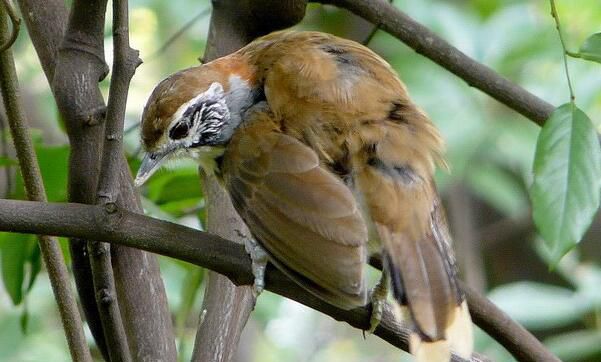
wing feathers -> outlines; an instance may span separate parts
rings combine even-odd
[[[233,138],[224,157],[223,175],[225,185],[231,195],[235,207],[248,225],[253,234],[273,258],[275,263],[307,289],[334,304],[346,308],[362,305],[365,301],[364,265],[366,260],[367,229],[350,190],[335,176],[320,166],[318,158],[314,151],[296,139],[276,131],[272,115],[262,112],[254,115],[256,122],[247,119],[243,136]]]

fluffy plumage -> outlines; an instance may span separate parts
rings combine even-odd
[[[436,164],[442,164],[443,142],[434,125],[410,100],[406,89],[389,65],[371,50],[357,43],[321,33],[283,31],[262,37],[235,53],[208,64],[179,72],[159,84],[151,96],[143,117],[142,140],[147,151],[156,153],[174,143],[166,131],[182,118],[176,114],[181,105],[205,92],[216,82],[224,88],[224,98],[235,124],[230,131],[223,129],[224,152],[219,171],[237,210],[276,265],[308,290],[327,301],[345,309],[366,304],[365,263],[372,243],[384,257],[386,271],[391,275],[393,295],[399,306],[406,306],[415,331],[411,344],[413,352],[421,361],[449,361],[449,345],[465,356],[471,353],[471,325],[463,295],[456,281],[457,272],[445,219],[432,178]],[[196,157],[194,149],[208,144],[188,147],[185,151]]]

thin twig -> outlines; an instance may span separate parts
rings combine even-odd
[[[40,233],[97,240],[141,249],[185,261],[207,268],[224,275],[237,285],[251,285],[254,280],[250,259],[243,246],[227,239],[180,225],[152,218],[120,209],[108,215],[101,206],[67,203],[46,203],[11,200],[0,200],[0,231],[27,233]],[[369,306],[348,310],[343,310],[326,303],[301,287],[276,268],[268,265],[266,276],[266,289],[296,301],[361,330],[369,328],[370,310]],[[407,341],[410,330],[397,322],[389,307],[387,307],[380,324],[374,334],[398,348],[407,350],[408,346]],[[474,354],[470,361],[489,361],[486,357]],[[501,325],[497,333],[507,333]],[[463,360],[454,356],[453,361],[458,362]]]
[[[125,113],[129,84],[137,66],[141,63],[138,56],[138,52],[130,48],[129,43],[128,12],[128,0],[113,0],[113,30],[114,48],[113,75],[110,86],[105,129],[105,135],[99,180],[98,193],[98,204],[102,206],[107,214],[111,214],[117,209],[116,202],[119,197],[123,131]],[[116,333],[104,333],[112,361],[131,361],[131,356],[116,296],[115,283],[110,260],[110,245],[105,243],[91,243],[89,247],[90,251],[90,259],[94,276],[94,282],[99,306],[105,309],[105,313],[101,313],[101,319],[105,331],[111,330]]]
[[[12,24],[12,30],[10,35],[4,43],[0,47],[0,53],[4,51],[12,46],[16,40],[20,30],[20,25],[21,19],[17,15],[16,11],[10,0],[2,0],[3,4]],[[2,24],[0,26],[6,26]]]
[[[46,201],[46,196],[36,155],[33,146],[19,94],[19,89],[12,50],[8,48],[0,53],[0,85],[9,125],[20,166],[28,198],[31,200]],[[73,294],[70,288],[68,273],[60,247],[56,238],[39,234],[39,241],[40,249],[46,266],[60,314],[72,358],[76,361],[92,361],[91,355],[86,342],[83,330],[81,317]],[[0,41],[7,39],[6,18],[5,12],[0,6]]]
[[[568,62],[567,55],[568,57],[568,52],[562,30],[559,17],[554,0],[550,0],[551,10],[551,14],[554,19],[561,44],[563,50],[562,54],[563,58],[565,72],[569,89],[571,102],[574,102],[575,96],[570,76],[569,71]]]
[[[379,31],[381,27],[381,23],[378,22],[377,24],[373,25],[373,29],[361,43],[362,44],[366,46],[368,46],[378,31]],[[392,4],[394,3],[394,0],[389,0],[389,3]]]
[[[542,125],[549,118],[555,107],[505,78],[486,66],[472,59],[454,47],[430,30],[384,0],[315,0],[312,2],[335,5],[349,10],[374,24],[380,23],[382,29],[399,39],[419,53],[425,56],[465,81],[469,85],[479,89],[501,103],[513,109],[531,120],[537,124]]]

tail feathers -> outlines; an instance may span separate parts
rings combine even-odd
[[[442,340],[431,342],[429,342],[422,340],[418,333],[411,333],[409,342],[410,352],[415,358],[415,362],[449,362],[451,358],[451,350],[449,340]]]
[[[446,330],[446,337],[450,344],[452,351],[464,359],[469,359],[473,351],[473,328],[471,319],[465,299],[461,304],[455,308],[455,312],[451,321]]]
[[[394,313],[398,320],[409,321],[413,326],[416,332],[411,333],[409,340],[409,350],[417,362],[450,362],[452,352],[464,359],[469,360],[473,351],[473,328],[471,318],[468,309],[467,304],[464,300],[459,306],[455,307],[453,315],[445,332],[445,338],[435,341],[429,341],[417,330],[408,307],[395,303]]]

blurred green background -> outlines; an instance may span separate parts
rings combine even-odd
[[[466,282],[484,293],[537,336],[564,361],[601,361],[601,218],[599,214],[582,243],[553,270],[549,270],[546,250],[536,235],[531,221],[527,191],[531,181],[531,168],[539,127],[489,98],[380,30],[368,45],[389,61],[406,83],[414,100],[428,113],[445,135],[450,171],[437,174],[455,239],[459,263]],[[561,49],[547,1],[503,0],[396,0],[395,5],[436,32],[464,52],[556,106],[569,100],[564,76]],[[410,360],[408,356],[371,335],[364,339],[361,332],[267,291],[258,300],[257,307],[242,336],[237,361],[289,361],[334,362]],[[0,233],[0,258],[4,288],[0,288],[0,361],[65,361],[70,359],[46,273],[41,269],[35,238]],[[209,20],[210,1],[131,0],[131,41],[145,62],[138,69],[131,83],[126,120],[126,149],[134,172],[139,164],[138,124],[143,106],[154,85],[174,71],[197,64],[204,50]],[[24,28],[14,49],[26,109],[35,133],[39,158],[50,201],[66,201],[67,140],[46,81]],[[195,165],[180,162],[154,176],[142,190],[143,204],[149,215],[202,229],[204,205]],[[161,257],[162,270],[177,331],[182,360],[190,356],[201,303],[204,272],[197,267]],[[558,6],[569,48],[576,50],[588,35],[601,30],[601,7],[598,0],[557,0]],[[362,41],[372,31],[372,26],[344,11],[312,4],[300,28],[325,31]],[[601,69],[598,64],[570,59],[570,68],[579,106],[600,126],[601,94]],[[24,198],[22,184],[11,160],[14,156],[3,131],[0,152],[0,198]],[[498,361],[514,360],[496,343],[479,330],[476,349]],[[176,40],[168,41],[184,24],[204,11],[204,15]],[[109,26],[106,33],[106,60],[113,60]],[[106,97],[108,90],[108,79],[101,84]]]

